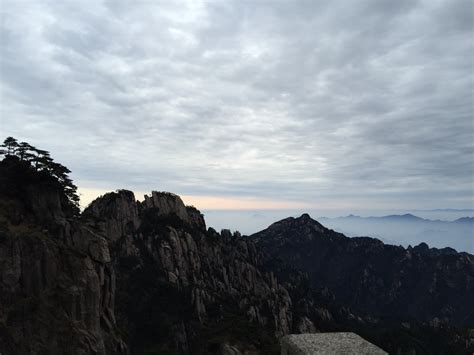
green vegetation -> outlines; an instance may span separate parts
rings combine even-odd
[[[50,180],[57,182],[67,198],[70,206],[75,213],[79,213],[79,197],[77,193],[77,188],[68,175],[71,171],[66,167],[61,164],[56,162],[51,158],[50,153],[44,150],[38,149],[26,142],[18,142],[14,137],[7,137],[0,147],[0,157],[4,156],[2,162],[11,170],[15,170],[15,172],[23,176],[18,176],[19,180],[24,180],[27,176],[31,179],[33,176],[37,182],[44,182]]]

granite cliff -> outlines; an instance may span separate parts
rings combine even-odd
[[[130,190],[107,194],[93,202],[83,213],[83,220],[92,230],[107,237],[117,272],[118,308],[119,317],[127,327],[127,339],[133,353],[142,353],[152,348],[157,351],[176,349],[183,353],[203,353],[218,352],[220,347],[228,343],[247,348],[272,347],[275,337],[288,333],[292,324],[291,301],[286,290],[278,284],[272,273],[262,273],[259,268],[259,255],[253,242],[227,230],[218,233],[212,229],[206,229],[203,217],[195,208],[185,206],[179,196],[170,193],[154,192],[142,202],[137,202]],[[150,316],[150,312],[156,312],[156,317]]]
[[[122,190],[99,197],[80,215],[74,214],[61,188],[54,179],[40,175],[28,164],[12,157],[0,161],[0,354],[114,354],[173,353],[192,354],[276,348],[278,337],[289,332],[292,324],[291,301],[286,290],[279,284],[271,272],[263,273],[259,267],[260,256],[252,241],[226,229],[220,233],[206,227],[202,214],[195,207],[185,206],[179,196],[170,193],[153,192],[139,203],[132,192]]]
[[[312,285],[321,288],[327,288],[336,295],[336,301],[365,313],[375,314],[389,318],[395,317],[426,322],[441,322],[458,325],[474,324],[474,256],[467,253],[458,253],[450,248],[440,249],[430,248],[424,243],[408,249],[399,246],[387,245],[374,238],[362,237],[350,238],[326,228],[306,214],[298,218],[288,218],[278,222],[251,237],[263,251],[267,252],[270,262],[280,260],[294,268],[308,273]]]
[[[374,238],[362,237],[349,238],[325,227],[306,214],[298,218],[290,217],[273,224],[266,229],[251,236],[264,256],[262,260],[265,270],[271,270],[288,290],[294,304],[293,310],[295,319],[302,314],[321,330],[355,330],[391,352],[440,353],[465,353],[474,346],[474,256],[467,253],[459,253],[451,248],[438,249],[429,247],[425,243],[406,249],[400,246],[387,245]]]
[[[39,174],[24,162],[7,158],[0,162],[0,353],[5,354],[128,354],[127,346],[118,334],[114,311],[116,274],[112,264],[107,240],[92,231],[75,216],[64,193],[55,180],[46,175]]]

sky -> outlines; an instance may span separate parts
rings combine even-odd
[[[473,2],[456,0],[290,1],[120,1],[44,1],[0,0],[1,25],[0,136],[13,136],[50,152],[53,158],[70,168],[84,205],[103,192],[124,188],[135,191],[137,198],[152,190],[169,191],[182,195],[185,202],[206,210],[233,209],[315,209],[344,211],[401,209],[474,208],[474,84]]]

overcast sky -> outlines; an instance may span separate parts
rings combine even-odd
[[[408,0],[338,1],[146,1],[9,1],[1,0],[1,51],[0,132],[3,137],[10,135],[51,152],[53,158],[72,169],[72,176],[86,199],[103,191],[126,187],[139,192],[166,190],[181,194],[200,208],[311,208],[474,208],[473,33],[473,0],[420,1]]]

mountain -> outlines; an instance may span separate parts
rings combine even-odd
[[[400,215],[396,214],[393,215],[364,217],[356,215],[350,214],[346,216],[334,218],[321,217],[322,220],[336,219],[355,220],[362,220],[385,221],[403,221],[424,222],[447,223],[470,223],[474,222],[474,217],[462,217],[450,222],[446,221],[427,219],[416,216],[410,213]]]
[[[422,322],[429,322],[437,318],[451,324],[462,325],[474,324],[474,307],[472,303],[474,296],[474,256],[467,253],[458,253],[453,249],[431,249],[425,244],[406,249],[399,246],[386,245],[374,238],[362,237],[350,238],[326,228],[305,214],[298,218],[287,218],[272,225],[267,229],[251,236],[262,250],[267,253],[269,260],[280,260],[291,267],[307,272],[314,287],[327,288],[336,295],[336,301],[362,312],[389,318],[412,319]]]
[[[291,301],[286,290],[280,286],[273,275],[259,271],[259,254],[253,242],[227,230],[218,233],[212,229],[207,230],[203,217],[195,208],[185,206],[179,196],[170,193],[154,192],[142,202],[136,201],[131,191],[119,191],[107,194],[93,202],[83,213],[84,220],[95,231],[105,236],[112,250],[112,255],[116,262],[118,295],[116,299],[119,315],[127,324],[132,353],[140,354],[151,349],[167,350],[176,349],[183,353],[209,353],[225,342],[237,343],[244,347],[272,347],[275,337],[289,333],[292,321]]]
[[[455,223],[466,223],[473,224],[474,222],[474,217],[462,217],[457,219],[456,220],[452,222]]]
[[[0,354],[103,354],[107,353],[128,354],[127,345],[124,341],[117,326],[114,301],[116,293],[115,285],[116,273],[111,261],[111,254],[106,239],[95,233],[77,218],[61,185],[45,171],[39,171],[28,163],[8,156],[0,162]]]
[[[451,221],[434,220],[426,219],[410,214],[394,215],[376,217],[363,217],[351,215],[343,217],[331,218],[318,218],[328,227],[350,236],[369,236],[381,239],[391,244],[407,246],[425,242],[438,248],[451,247],[459,251],[474,253],[474,226],[472,217],[464,217]]]
[[[219,233],[207,227],[203,216],[196,208],[184,205],[179,196],[165,192],[153,192],[139,202],[131,191],[119,190],[99,197],[79,215],[56,177],[22,160],[7,157],[0,162],[0,354],[25,354],[279,354],[278,338],[284,334],[329,331],[354,331],[390,352],[402,354],[465,353],[474,351],[474,338],[471,303],[473,283],[472,255],[451,250],[435,250],[423,245],[408,249],[390,246],[369,238],[349,238],[326,228],[306,215],[285,219],[250,238],[225,229]]]
[[[286,218],[251,236],[265,257],[263,269],[273,272],[288,290],[294,304],[294,318],[305,317],[308,323],[315,324],[321,332],[348,329],[358,333],[392,353],[464,353],[468,352],[464,347],[455,345],[458,339],[465,339],[466,344],[474,345],[474,318],[474,256],[467,253],[459,253],[451,248],[439,249],[431,248],[425,243],[405,249],[399,246],[387,245],[374,238],[362,237],[349,238],[322,225],[306,214],[298,218]]]
[[[382,217],[368,217],[372,219],[379,218],[388,220],[392,220],[411,221],[424,221],[425,219],[419,217],[409,213],[401,215],[390,215]]]
[[[437,211],[446,212],[460,212],[464,213],[465,212],[470,213],[474,213],[474,209],[457,209],[449,208],[445,208],[443,209],[436,209],[426,210],[422,210],[420,211],[425,211],[429,212],[434,211],[439,212]]]
[[[206,227],[203,217],[195,208],[185,206],[180,198],[174,194],[154,192],[142,202],[137,201],[132,192],[123,190],[105,195],[97,199],[79,216],[69,211],[67,198],[59,185],[49,178],[39,184],[35,168],[15,159],[4,159],[0,165],[0,354],[142,354],[165,353],[200,354],[219,353],[222,348],[248,350],[257,349],[270,351],[277,346],[277,337],[290,332],[292,324],[291,298],[270,272],[264,274],[259,267],[259,253],[252,241],[226,230],[219,233]]]

